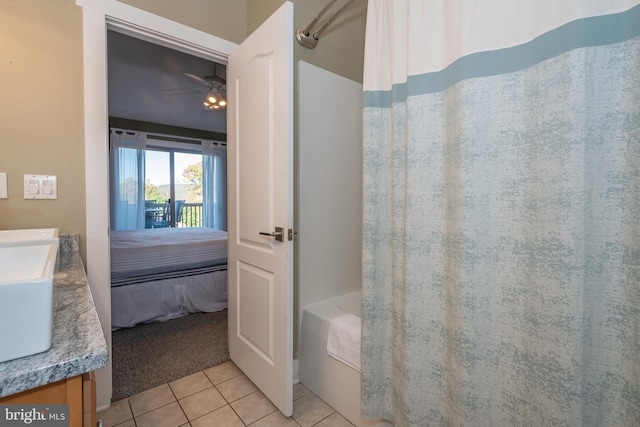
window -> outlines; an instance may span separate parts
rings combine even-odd
[[[226,230],[226,144],[210,141],[180,142],[179,138],[158,137],[138,132],[116,130],[112,129],[110,141],[111,163],[111,226],[113,230],[177,227],[207,227]]]
[[[172,227],[198,227],[203,225],[202,209],[203,205],[202,190],[202,171],[203,157],[201,153],[181,151],[177,149],[153,148],[148,146],[145,152],[145,228]]]

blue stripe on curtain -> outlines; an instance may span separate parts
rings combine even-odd
[[[547,33],[541,35],[530,42],[517,46],[503,49],[472,54],[459,59],[441,71],[409,76],[407,82],[394,84],[392,91],[364,91],[364,107],[389,107],[392,103],[403,102],[409,96],[440,92],[460,81],[473,78],[503,74],[523,70],[543,61],[573,49],[617,43],[640,35],[640,5],[625,12],[576,20]]]

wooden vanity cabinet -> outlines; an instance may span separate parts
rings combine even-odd
[[[96,386],[95,375],[93,371],[83,374],[83,427],[94,427],[97,425],[96,404]]]
[[[95,379],[93,371],[82,375],[75,376],[70,378],[45,385],[8,396],[0,398],[0,404],[69,404],[70,427],[92,427],[96,426],[96,394]]]

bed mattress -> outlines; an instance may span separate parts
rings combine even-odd
[[[192,227],[190,228],[165,228],[115,231],[111,231],[111,268],[112,286],[123,284],[133,278],[160,276],[177,272],[225,267],[227,263],[227,232],[203,227]]]

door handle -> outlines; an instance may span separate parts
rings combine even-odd
[[[260,235],[275,237],[275,240],[280,242],[284,242],[284,228],[282,227],[275,227],[275,231],[271,233],[265,232],[259,232]]]

